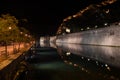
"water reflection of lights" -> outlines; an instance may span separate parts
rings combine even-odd
[[[74,63],[70,62],[68,63],[71,65]]]
[[[120,58],[119,60],[120,54],[119,55],[120,50],[119,47],[112,47],[98,46],[83,45],[73,44],[62,44],[62,43],[57,46],[59,47],[64,51],[68,52],[69,51],[71,53],[77,55],[81,56],[81,59],[85,59],[83,58],[88,57],[88,61],[92,60],[90,58],[94,59],[94,60],[102,62],[110,65],[116,67],[120,68]],[[97,65],[99,64],[97,63],[96,63]],[[68,53],[66,53],[68,54],[70,53]]]
[[[76,67],[78,67],[78,65],[76,64],[73,65]]]
[[[69,61],[65,60],[64,61],[65,63],[73,66],[76,67],[80,68],[81,70],[87,73],[89,73],[91,72],[81,66],[80,64],[73,63]]]
[[[66,55],[68,56],[72,53],[69,52],[67,52]]]
[[[85,71],[84,72],[93,74],[103,76],[108,78],[109,75],[110,80],[112,75],[112,79],[114,77],[115,79],[112,80],[117,80],[117,77],[116,77],[117,73],[115,73],[116,69],[114,72],[114,66],[115,66],[119,67],[120,65],[119,61],[120,62],[119,58],[120,56],[118,53],[120,52],[119,48],[115,47],[94,46],[84,45],[77,45],[77,46],[74,44],[63,44],[59,43],[59,46],[56,47],[58,48],[60,53],[59,53],[61,57],[64,61],[64,63],[65,63],[74,67],[77,68],[81,69],[81,71]],[[74,55],[79,57],[80,58],[76,59],[76,57],[73,57]],[[74,60],[75,58],[76,60]]]
[[[109,67],[107,66],[109,65],[105,64],[106,67]]]
[[[87,57],[83,57],[82,55],[81,58],[79,58],[79,60],[78,59],[76,61],[79,61],[79,62],[75,62],[75,61],[74,62],[72,62],[72,57],[74,54],[70,56],[67,55],[72,54],[70,52],[65,52],[66,55],[63,54],[63,55],[61,55],[61,57],[63,59],[66,64],[73,65],[75,67],[79,66],[80,68],[82,67],[83,68],[83,67],[86,67],[86,68],[89,67],[90,65],[87,65],[87,64],[95,65],[95,67],[96,69],[101,69],[101,70],[104,70],[106,68],[109,71],[110,71],[110,67],[108,66],[108,64],[105,63],[102,63],[97,60],[94,60],[95,59],[87,58]],[[82,60],[82,61],[79,61],[79,60]],[[78,57],[80,57],[79,55]],[[77,55],[76,56],[77,56]],[[64,59],[65,59],[65,60]],[[80,66],[81,66],[81,67]],[[82,67],[83,66],[83,67]],[[85,69],[85,68],[84,69]]]
[[[67,60],[64,60],[65,63],[68,63]]]
[[[90,61],[89,57],[88,60],[89,61]]]
[[[96,71],[101,74],[102,71],[106,71],[107,72],[111,71],[111,69],[110,66],[108,66],[108,64],[99,62],[99,61],[92,59],[91,58],[83,57],[82,55],[81,58],[79,58],[79,60],[77,59],[77,61],[79,61],[79,62],[76,62],[76,60],[75,61],[72,61],[72,57],[74,54],[70,56],[66,56],[66,55],[64,55],[64,53],[66,54],[70,54],[70,52],[63,52],[63,55],[61,56],[65,63],[74,66],[74,67],[77,67],[80,68],[83,71],[87,73],[91,73],[91,69],[90,69],[90,66],[92,68],[93,65],[94,65],[94,69],[95,69],[95,71]],[[81,61],[81,60],[83,60]],[[77,55],[76,55],[77,56]],[[80,56],[79,57],[80,57]],[[65,60],[64,59],[65,59]],[[80,60],[80,61],[79,60]],[[95,72],[96,73],[96,72]]]
[[[66,59],[64,61],[65,63],[73,66],[76,67],[80,68],[81,70],[87,73],[91,73],[91,72],[90,65],[92,69],[93,64],[94,66],[95,71],[96,70],[95,74],[97,71],[98,75],[100,72],[100,75],[102,71],[106,71],[107,72],[111,71],[110,65],[109,67],[108,64],[105,63],[105,64],[102,63],[96,60],[96,61],[92,59],[81,56],[81,58],[78,58],[82,60],[83,61],[80,61],[77,59],[79,62],[72,61],[72,56],[70,59],[69,57],[71,56],[64,56],[66,55],[62,56],[63,58],[61,59]],[[92,71],[92,73],[93,73],[93,72]]]
[[[107,68],[110,72],[110,67],[108,67]]]
[[[96,65],[99,65],[98,62],[99,61],[96,61]]]
[[[84,59],[84,57],[80,57],[83,59]]]

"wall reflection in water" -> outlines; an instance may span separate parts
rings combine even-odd
[[[120,78],[120,71],[119,73],[120,69],[120,47],[116,47],[100,46],[85,45],[73,44],[69,44],[63,43],[65,44],[60,43],[52,44],[54,43],[49,43],[49,46],[52,47],[56,48],[58,52],[58,53],[61,57],[64,62],[65,63],[69,65],[71,65],[80,69],[88,74],[90,74],[92,76],[98,78],[96,77],[100,78],[100,77],[105,79],[101,79],[103,80],[119,80]],[[45,43],[44,45],[46,45]],[[48,48],[48,45],[47,46]]]
[[[85,45],[71,44],[62,44],[58,43],[60,44],[57,43],[58,48],[60,48],[65,51],[70,52],[73,54],[79,55],[85,57],[96,60],[100,61],[104,63],[106,63],[112,66],[114,66],[120,68],[120,47],[114,47],[100,46]]]

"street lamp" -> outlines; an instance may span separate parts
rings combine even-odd
[[[109,23],[104,23],[105,26],[109,25],[107,24]]]
[[[67,27],[66,32],[70,33],[70,28],[69,30]]]
[[[7,28],[10,30],[13,28],[11,27]]]
[[[28,35],[29,34],[25,34],[26,38]]]
[[[20,34],[23,34],[23,32],[20,32]]]

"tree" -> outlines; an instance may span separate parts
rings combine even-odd
[[[0,18],[0,43],[4,43],[5,49],[6,54],[7,52],[7,45],[12,43],[13,45],[13,51],[16,50],[14,44],[14,43],[18,43],[19,45],[18,52],[20,49],[20,44],[23,42],[27,43],[31,41],[32,39],[33,41],[31,34],[30,36],[30,32],[26,29],[25,30],[24,25],[22,28],[22,24],[20,27],[19,28],[18,21],[15,17],[16,16],[12,16],[9,14],[2,14]],[[22,19],[24,20],[23,23],[24,23],[28,20],[26,19]],[[19,23],[23,24],[21,22]]]
[[[15,37],[13,37],[19,35],[17,34],[19,31],[18,26],[17,28],[18,21],[15,17],[10,15],[11,14],[2,14],[0,18],[0,38],[1,36],[0,42],[4,43],[5,47],[5,51],[7,54],[7,46],[10,42],[15,40]]]

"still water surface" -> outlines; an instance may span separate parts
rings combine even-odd
[[[52,44],[48,45],[40,45],[36,47],[31,48],[31,49],[25,57],[25,59],[23,62],[25,65],[25,67],[20,69],[24,69],[22,73],[19,74],[16,78],[16,80],[120,80],[120,47],[114,47],[96,46],[85,45],[69,44],[57,44],[57,46]]]

